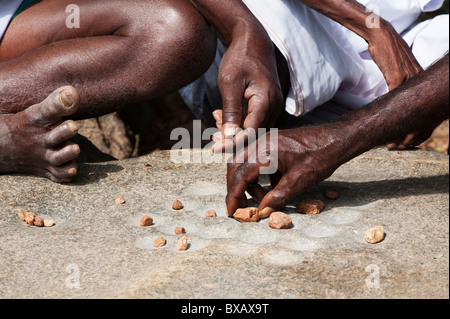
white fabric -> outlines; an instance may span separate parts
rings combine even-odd
[[[381,95],[387,93],[387,85],[381,72],[368,54],[367,44],[363,39],[344,27],[304,5],[298,0],[242,0],[263,25],[274,43],[287,60],[290,71],[291,87],[286,103],[286,112],[296,116],[304,115],[333,98],[351,108],[359,108]],[[443,56],[448,49],[448,14],[407,30],[423,11],[434,11],[442,6],[444,0],[359,0],[359,2],[391,23],[398,33],[405,33],[405,38],[412,48],[422,66],[426,68],[433,61]],[[214,87],[221,56],[219,53],[215,62],[205,77],[210,88]],[[210,90],[208,97],[215,95]],[[217,95],[214,103],[218,103]],[[339,111],[331,113],[342,113]],[[223,47],[218,48],[223,51]]]
[[[1,40],[12,18],[12,17],[19,7],[22,2],[22,0],[0,0],[0,40]]]

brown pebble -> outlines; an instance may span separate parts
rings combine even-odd
[[[31,226],[33,226],[34,225],[35,215],[34,213],[30,212],[24,214],[25,216],[25,222]]]
[[[280,212],[275,212],[270,215],[269,222],[269,226],[274,229],[287,229],[292,227],[292,219],[287,214]]]
[[[115,200],[115,203],[119,205],[124,204],[126,202],[123,196],[121,196]]]
[[[53,224],[55,224],[53,220],[44,220],[44,226],[47,227],[51,227],[55,225]]]
[[[147,216],[143,216],[140,222],[140,225],[144,227],[147,227],[152,225],[153,223],[153,219],[151,217]]]
[[[215,210],[210,210],[206,212],[205,215],[205,216],[209,218],[216,217],[217,217],[217,214]]]
[[[186,236],[183,236],[178,242],[176,246],[176,249],[179,251],[183,251],[187,250],[188,246],[188,240]]]
[[[325,205],[321,200],[309,199],[305,200],[298,204],[297,208],[296,206],[296,211],[299,213],[303,213],[309,215],[314,215],[318,214],[324,209]]]
[[[181,227],[176,227],[175,230],[175,234],[179,235],[184,234],[186,233],[185,228]]]
[[[44,219],[41,217],[35,217],[34,224],[37,227],[44,227]]]
[[[159,248],[159,247],[163,247],[166,243],[166,242],[165,238],[161,237],[160,237],[156,239],[153,244],[155,248],[156,247]]]
[[[324,196],[329,199],[334,199],[332,200],[338,199],[340,195],[339,194],[338,192],[331,190],[327,190],[324,192]]]
[[[385,236],[385,231],[383,227],[384,226],[377,226],[368,230],[364,233],[364,237],[367,242],[371,244],[375,244],[380,242],[384,240]]]
[[[239,209],[234,213],[233,217],[237,220],[242,223],[253,222],[257,222],[260,220],[259,213],[259,208],[250,207],[249,208]]]
[[[181,210],[183,208],[183,204],[178,200],[175,200],[172,206],[172,209],[177,210]]]
[[[17,213],[20,220],[25,221],[25,214],[20,210],[19,209],[18,213]]]

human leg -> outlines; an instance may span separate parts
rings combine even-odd
[[[29,116],[8,116],[26,110],[32,105],[37,105],[34,109],[45,108],[47,95],[56,88],[67,85],[72,85],[74,94],[79,95],[78,105],[73,115],[57,111],[58,115],[41,120],[50,128],[55,128],[69,115],[73,118],[86,118],[114,112],[143,101],[152,99],[177,89],[193,80],[206,70],[214,57],[216,39],[214,33],[193,7],[186,1],[177,0],[165,1],[151,1],[135,0],[131,6],[130,1],[98,1],[86,0],[78,1],[82,20],[80,29],[68,29],[65,25],[65,7],[74,1],[43,0],[19,14],[11,23],[0,46],[0,115],[0,123],[5,122],[0,138],[0,173],[13,172],[26,172],[49,177],[49,173],[41,171],[46,167],[58,168],[72,162],[77,152],[59,158],[69,160],[54,166],[45,156],[50,147],[37,147],[31,152],[23,147],[17,139],[6,144],[4,136],[14,133],[9,127],[20,127],[30,135],[44,137]],[[4,154],[13,154],[24,159],[24,165],[20,167],[13,165]],[[51,176],[54,181],[67,180],[67,174],[74,171],[72,166],[56,176]],[[71,134],[58,134],[61,138],[60,145],[51,147],[62,151]],[[69,122],[73,132],[75,132],[74,122]],[[33,156],[21,156],[28,152]]]

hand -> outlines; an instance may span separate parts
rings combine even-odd
[[[339,160],[344,152],[336,140],[335,135],[318,126],[312,126],[278,132],[278,137],[274,139],[271,131],[258,140],[236,154],[228,165],[227,174],[227,187],[228,193],[226,198],[227,214],[231,217],[238,208],[247,207],[246,190],[256,201],[260,202],[260,216],[264,218],[269,216],[272,212],[284,208],[286,204],[310,187],[328,178],[344,162]],[[269,175],[273,189],[267,193],[258,183],[258,177],[270,166],[276,173]],[[256,145],[265,145],[258,149]]]
[[[394,29],[390,23],[383,20],[380,29],[374,29],[368,41],[370,54],[372,58],[384,75],[390,91],[396,88],[423,70],[417,61],[408,45]]]
[[[429,139],[434,131],[435,130],[431,127],[424,130],[423,131],[419,131],[408,134],[404,139],[400,139],[393,141],[386,146],[390,150],[396,149],[400,150],[404,150],[408,148],[417,146],[423,143]]]
[[[219,71],[218,84],[222,95],[223,107],[220,122],[220,128],[224,138],[212,148],[214,152],[222,152],[246,138],[246,129],[272,128],[284,107],[284,102],[278,75],[273,44],[264,31],[258,30],[257,34],[243,36],[233,39],[223,58]]]

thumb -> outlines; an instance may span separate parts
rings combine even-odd
[[[292,181],[289,175],[284,175],[280,180],[277,186],[264,197],[259,206],[260,210],[260,217],[265,218],[269,217],[275,211],[283,209],[292,199],[294,199],[297,193],[296,188],[296,182]]]

